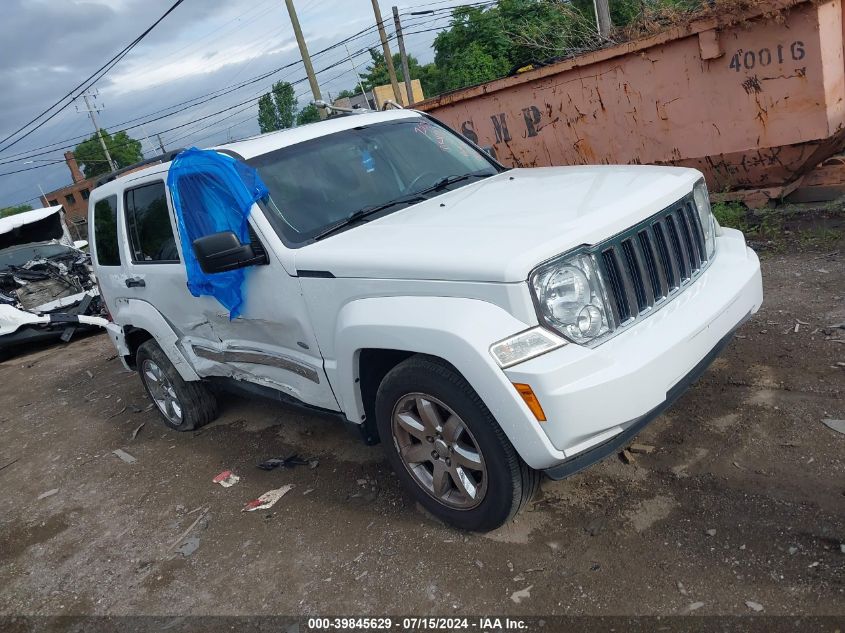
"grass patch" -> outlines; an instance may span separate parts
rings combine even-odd
[[[843,233],[841,230],[829,228],[824,226],[814,226],[810,228],[799,231],[799,239],[802,245],[806,247],[826,248],[835,246],[843,237]]]
[[[729,202],[718,202],[712,205],[712,210],[714,215],[721,226],[737,229],[743,232],[748,232],[750,227],[747,218],[747,209],[742,203],[734,201]]]

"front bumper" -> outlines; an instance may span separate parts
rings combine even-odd
[[[700,278],[666,306],[642,322],[594,349],[570,345],[505,370],[509,382],[530,384],[545,412],[548,421],[539,425],[554,449],[541,459],[533,458],[534,466],[546,469],[550,476],[559,478],[581,470],[623,445],[686,390],[730,340],[732,332],[762,305],[762,283],[758,258],[746,245],[742,233],[724,228],[717,240],[717,256]]]

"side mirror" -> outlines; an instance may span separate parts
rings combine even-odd
[[[229,271],[253,265],[267,264],[267,256],[262,250],[257,254],[251,244],[243,245],[233,231],[226,231],[209,235],[196,239],[193,243],[193,250],[203,272],[210,274]]]

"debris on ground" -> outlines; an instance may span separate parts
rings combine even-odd
[[[247,503],[242,510],[244,512],[250,512],[262,509],[270,509],[277,501],[295,486],[292,484],[288,484],[277,489],[271,490],[263,494],[258,498]]]
[[[696,602],[694,602],[688,605],[687,610],[687,612],[692,612],[701,608],[705,605],[705,603],[700,601]]]
[[[763,611],[764,607],[759,603],[752,601],[746,601],[745,603],[747,607],[751,609],[756,612],[760,612]]]
[[[516,591],[511,594],[510,598],[514,603],[519,604],[525,599],[530,598],[530,591],[533,587],[533,584],[524,589]]]
[[[123,408],[116,412],[111,414],[105,418],[107,419],[107,420],[115,417],[123,413],[128,409],[125,405]]]
[[[143,422],[140,425],[135,428],[130,437],[130,441],[135,440],[139,433],[145,425],[147,423]]]
[[[200,543],[200,539],[197,535],[186,539],[179,548],[175,551],[185,557],[188,557],[192,554],[198,549]]]
[[[205,507],[203,511],[197,518],[177,539],[173,541],[169,548],[171,550],[181,543],[197,526],[207,516],[210,511],[210,507]]]
[[[297,454],[293,454],[284,458],[273,458],[266,460],[258,465],[258,468],[269,471],[279,468],[291,468],[297,466],[308,466],[312,468],[316,467],[317,460],[311,459],[306,459],[301,457]],[[312,467],[312,461],[314,464]]]
[[[636,443],[629,446],[628,449],[631,453],[638,454],[652,454],[657,448],[651,445],[641,444]]]
[[[118,457],[123,461],[128,464],[133,464],[137,462],[137,459],[133,456],[129,454],[121,449],[118,449],[111,452]]]
[[[1,471],[11,466],[16,463],[21,459],[17,458],[7,463],[2,466],[0,466],[0,471]]]
[[[52,489],[40,494],[37,498],[38,500],[42,500],[50,497],[58,493],[60,489]]]
[[[682,582],[678,581],[677,581],[676,585],[681,595],[686,596],[688,595],[688,593],[684,586]]]
[[[631,452],[627,448],[622,450],[619,454],[620,459],[626,464],[631,464],[635,462],[635,458]]]
[[[822,421],[824,425],[833,430],[841,434],[845,434],[845,420],[841,419],[824,419]]]
[[[715,529],[707,529],[706,532],[707,535],[712,537],[716,535],[717,534],[717,530]]]
[[[229,470],[225,470],[214,477],[212,482],[218,484],[225,488],[231,487],[237,483],[240,479],[240,477]]]

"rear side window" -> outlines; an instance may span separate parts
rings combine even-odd
[[[134,263],[171,263],[180,262],[167,203],[164,182],[159,182],[128,190],[125,194],[125,214],[128,237]]]
[[[121,262],[117,236],[117,196],[110,196],[95,203],[94,210],[94,243],[97,262],[99,266],[119,266]]]

